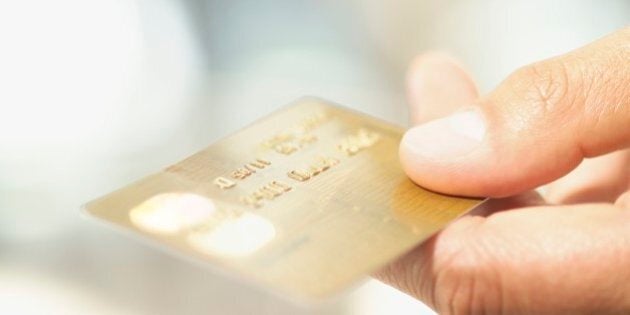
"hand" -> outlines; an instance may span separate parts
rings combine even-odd
[[[630,149],[630,28],[626,28],[581,49],[519,69],[488,95],[478,98],[474,84],[461,68],[449,58],[438,54],[428,54],[420,57],[412,64],[408,79],[412,118],[415,124],[449,113],[458,105],[470,105],[448,116],[413,127],[404,136],[399,150],[403,167],[412,180],[427,188],[451,194],[503,198],[489,201],[480,215],[468,215],[454,222],[437,235],[377,273],[378,278],[429,304],[441,314],[545,314],[630,313]],[[555,180],[547,189],[545,199],[531,190]]]

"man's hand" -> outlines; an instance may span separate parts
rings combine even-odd
[[[483,215],[470,215],[454,222],[433,238],[379,272],[377,277],[426,302],[442,314],[547,314],[630,313],[630,149],[630,28],[626,28],[576,51],[519,69],[488,95],[478,98],[475,87],[468,75],[453,61],[439,54],[429,54],[419,57],[413,64],[409,73],[409,96],[413,121],[418,123],[447,114],[462,105],[469,105],[450,115],[414,127],[407,132],[400,146],[401,161],[407,173],[416,183],[433,190],[460,195],[500,197],[517,196],[490,201],[483,210]],[[553,181],[544,199],[530,190]]]

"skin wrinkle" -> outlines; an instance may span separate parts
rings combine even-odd
[[[486,279],[483,286],[481,286],[486,292],[489,290],[488,283],[493,283],[495,279],[491,279],[487,281],[488,268],[485,266],[492,266],[493,264],[491,255],[487,255],[492,252],[487,250],[488,243],[482,232],[477,234],[475,238],[470,238],[469,245],[467,246],[468,250],[473,252],[469,256],[473,257],[472,267],[468,268],[473,270],[467,273],[471,279],[472,284],[470,289],[468,289],[473,291],[469,294],[470,301],[467,302],[471,313],[477,314],[478,313],[482,314],[486,312],[487,307],[486,306],[487,300],[482,297],[476,298],[479,294],[479,292],[475,292],[475,290],[479,291],[479,278]],[[482,224],[484,226],[477,229],[487,228],[487,217]],[[484,275],[483,277],[479,277],[479,275]]]
[[[577,63],[576,68],[578,72],[577,79],[580,80],[579,86],[582,88],[578,90],[582,97],[581,99],[584,104],[589,103],[589,97],[596,94],[594,91],[595,82],[596,82],[606,76],[602,71],[594,70],[589,70],[588,64],[588,61],[581,59],[583,58],[578,57],[579,62]],[[583,112],[584,113],[580,118],[579,125],[577,129],[581,134],[580,139],[585,139],[591,130],[588,126],[589,125],[589,121],[588,117],[590,108],[586,105]],[[587,153],[582,144],[579,143],[580,153],[583,157]]]
[[[435,308],[436,304],[434,292],[435,284],[434,276],[430,273],[433,267],[433,260],[425,255],[433,255],[434,239],[432,238],[427,242],[406,255],[398,262],[388,267],[377,274],[379,278],[418,298],[425,300],[427,304]],[[399,279],[392,277],[392,271],[398,274],[405,274],[405,278]],[[409,266],[410,260],[414,262]],[[410,268],[410,271],[404,268]]]
[[[419,265],[414,265],[411,267],[411,271],[410,275],[406,278],[406,285],[417,289],[412,290],[413,294],[417,296],[428,296],[424,294],[426,290],[431,290],[433,287],[432,283],[434,279],[429,279],[431,280],[426,282],[419,280],[424,278],[423,274],[424,275],[428,273],[425,271],[429,268],[432,268],[432,260],[427,260],[426,255],[423,255],[419,258],[424,262]],[[427,246],[433,247],[432,242]]]
[[[575,97],[574,92],[568,92],[580,87],[570,80],[566,64],[558,58],[536,63],[527,68],[531,69],[525,74],[533,77],[528,79],[531,87],[536,90],[529,104],[539,105],[542,110],[537,117],[542,124],[547,121],[553,120],[562,125],[570,125],[574,122],[567,113],[581,110],[576,108]]]
[[[376,276],[382,280],[404,291],[408,292],[413,296],[420,298],[424,297],[423,296],[421,291],[417,291],[418,288],[417,283],[421,278],[422,271],[419,271],[419,274],[416,274],[415,270],[422,270],[427,263],[423,261],[421,264],[411,264],[411,272],[404,267],[408,263],[406,260],[410,259],[410,256],[415,256],[415,252],[421,253],[423,248],[417,248],[403,258],[400,262],[389,265],[384,269],[377,273]],[[405,274],[405,277],[396,277],[397,274]],[[427,264],[432,265],[431,260]],[[419,260],[423,260],[422,255]]]
[[[611,82],[600,86],[599,90],[590,97],[585,103],[588,105],[585,111],[584,119],[589,120],[590,124],[589,129],[583,131],[587,133],[592,130],[605,130],[611,127],[603,124],[615,115],[624,115],[624,112],[619,109],[629,105],[623,102],[623,95],[626,93],[620,93],[620,89],[623,89],[623,85],[616,82],[617,75],[613,73],[613,75],[604,75],[604,81],[609,81]],[[584,157],[591,157],[599,154],[601,150],[598,146],[604,145],[600,139],[594,139],[591,137],[586,136],[581,138],[587,142],[579,144],[583,147]],[[620,95],[620,101],[613,103],[606,103],[598,95]]]
[[[593,91],[593,86],[602,86],[601,82],[597,80],[598,72],[602,72],[607,82],[620,75],[610,75],[610,72],[598,71],[604,62],[583,61],[583,55],[591,53],[587,50],[574,52],[567,59],[570,66],[556,58],[541,62],[517,70],[508,80],[514,88],[508,92],[507,99],[521,98],[528,100],[534,104],[542,104],[531,108],[523,108],[519,106],[507,106],[512,109],[505,114],[510,117],[510,128],[519,135],[524,126],[530,126],[540,123],[545,120],[552,119],[559,121],[565,121],[568,125],[576,123],[575,119],[570,121],[566,113],[575,111],[584,113],[580,120],[582,125],[586,124],[591,126],[578,128],[587,134],[598,121],[592,118],[601,119],[602,115],[615,111],[617,107],[610,108],[610,103],[603,106],[591,106],[593,95],[599,95],[605,91],[602,87],[597,91]],[[579,143],[580,152],[588,156],[594,156],[588,144]],[[579,97],[584,88],[589,89],[588,97]],[[618,81],[603,87],[620,86]],[[597,110],[597,115],[589,115],[588,111]],[[613,65],[612,67],[616,72],[620,68]],[[582,104],[583,108],[574,108],[578,104]],[[577,69],[569,72],[568,68]],[[568,90],[576,90],[569,94]],[[542,111],[531,110],[538,108]],[[586,68],[590,70],[579,71]],[[531,90],[532,86],[536,89]]]
[[[497,257],[497,254],[504,255],[496,251],[497,246],[493,238],[489,239],[485,237],[483,231],[487,231],[491,226],[490,218],[500,214],[498,211],[484,219],[478,225],[474,227],[476,231],[468,238],[469,242],[464,246],[468,254],[463,256],[468,260],[465,263],[467,267],[463,270],[466,279],[470,282],[469,285],[468,303],[462,306],[467,310],[469,314],[492,314],[497,311],[501,311],[503,303],[499,302],[499,308],[495,309],[488,306],[489,300],[484,297],[486,292],[494,292],[498,294],[489,294],[492,296],[498,296],[499,300],[503,298],[501,291],[503,281],[500,273],[495,268],[504,257]],[[479,278],[484,279],[483,283],[479,283]]]
[[[433,247],[433,239],[429,239],[428,241],[406,254],[397,262],[389,265],[375,274],[376,277],[402,290],[407,292],[411,295],[423,299],[430,296],[433,285],[433,281],[426,269],[431,269],[432,264],[432,260],[427,258],[425,253],[433,251],[427,249]],[[392,277],[396,274],[403,274],[406,276],[401,278]],[[434,305],[434,301],[429,301],[428,305]],[[415,261],[409,265],[409,260]],[[405,269],[405,267],[410,269]]]
[[[576,60],[574,69],[582,69],[582,76],[588,84],[583,85],[586,89],[583,103],[586,105],[583,112],[583,119],[589,122],[591,128],[581,128],[584,134],[599,128],[605,129],[610,126],[602,126],[602,121],[608,121],[607,116],[611,117],[618,114],[624,115],[623,108],[629,105],[627,87],[630,83],[630,76],[625,65],[630,58],[630,49],[619,49],[619,47],[625,47],[630,45],[622,45],[628,41],[616,40],[605,44],[599,49],[590,48],[582,50],[572,58]],[[599,154],[596,143],[600,142],[599,138],[588,141],[589,137],[580,137],[589,142],[581,143],[586,157],[591,157]],[[603,99],[603,95],[618,95],[620,100],[614,103],[608,103]],[[630,34],[630,26],[619,32],[624,35]],[[630,41],[630,36],[625,37]]]
[[[566,67],[562,61],[557,60],[552,62],[535,63],[531,67],[533,86],[536,90],[537,94],[538,102],[542,102],[545,115],[550,114],[556,115],[564,112],[563,107],[571,107],[571,102],[567,102],[568,89],[569,83]]]
[[[450,254],[443,258],[438,263],[436,267],[434,264],[432,270],[434,287],[433,292],[432,299],[437,310],[448,309],[451,314],[455,314],[455,306],[453,302],[455,296],[455,292],[459,291],[461,283],[459,281],[455,281],[455,288],[443,285],[446,283],[454,283],[450,281],[453,274],[452,270],[458,270],[454,263],[464,254],[467,249],[466,244],[457,243],[457,249],[449,249]],[[463,231],[468,231],[478,225],[480,222],[472,217],[466,217],[461,219],[468,220],[468,221]],[[453,292],[453,294],[440,294],[444,292]],[[454,232],[457,233],[462,233],[462,229]],[[434,255],[436,251],[432,251],[431,254]],[[447,235],[445,236],[449,238],[453,236]],[[445,302],[444,297],[448,297]],[[435,242],[439,242],[438,238]]]
[[[431,273],[430,280],[432,284],[431,286],[430,295],[430,301],[431,305],[434,309],[438,307],[437,302],[438,304],[437,297],[437,276],[434,276],[432,271],[434,265],[433,260],[430,260],[429,262]],[[435,242],[433,242],[431,252],[431,256],[435,255],[434,254],[434,250]]]
[[[494,279],[498,279],[498,288],[496,291],[498,295],[498,299],[497,300],[499,304],[498,303],[498,308],[499,314],[505,314],[504,305],[505,305],[504,300],[504,295],[505,297],[504,290],[505,286],[504,284],[505,282],[501,274],[497,269],[493,268],[491,268],[494,278]]]
[[[483,298],[478,298],[480,290],[478,289],[480,280],[473,276],[469,276],[466,289],[468,290],[467,298],[464,302],[464,313],[469,314],[479,314],[481,315],[486,314],[486,303]]]
[[[623,111],[624,109],[628,110],[628,106],[630,106],[630,90],[626,87],[630,86],[630,71],[626,70],[622,67],[619,67],[623,70],[616,70],[621,72],[619,77],[623,78],[622,81],[617,84],[612,85],[611,88],[614,90],[611,92],[616,94],[621,95],[620,101],[613,105],[613,109],[612,114],[614,115],[618,114],[623,115]],[[628,60],[630,60],[630,54],[627,55]]]
[[[447,287],[445,291],[444,286],[445,283],[454,283],[447,277],[449,274],[449,267],[452,263],[461,253],[461,248],[448,257],[445,261],[438,264],[441,268],[434,266],[433,273],[434,285],[433,296],[432,298],[435,302],[435,306],[438,310],[447,308],[450,314],[454,314],[454,303],[452,303],[454,297],[459,288],[460,281],[454,281],[455,288]],[[441,294],[442,291],[451,292],[451,294]],[[443,300],[447,297],[446,301]]]
[[[448,311],[447,315],[455,315],[455,303],[453,303],[455,297],[459,291],[459,287],[461,284],[461,280],[457,280],[453,284],[446,292],[451,294],[441,294],[442,298],[439,302],[441,304],[437,305],[437,310],[443,309],[447,309]],[[446,298],[447,296],[447,301],[445,304],[443,301],[445,296]],[[441,281],[437,283],[444,283],[444,281]]]
[[[474,292],[472,291],[475,287],[475,282],[474,271],[466,270],[456,272],[454,273],[460,275],[456,277],[460,280],[455,280],[456,286],[454,290],[452,290],[453,296],[448,302],[451,306],[452,310],[451,314],[472,314],[474,309],[475,305],[472,304],[474,296]]]
[[[625,86],[627,87],[630,86],[630,71],[626,71],[623,77],[627,78],[623,83],[616,87],[621,91],[617,91],[619,92],[623,95],[620,102],[618,102],[614,108],[614,113],[612,114],[623,114],[623,108],[627,109],[626,105],[627,106],[630,106],[630,91],[627,89],[622,88]],[[630,55],[629,58],[630,60]]]
[[[461,243],[455,254],[453,254],[448,262],[444,262],[440,272],[443,276],[439,277],[437,280],[453,278],[458,279],[454,289],[451,289],[453,294],[447,302],[450,306],[451,314],[477,314],[480,308],[484,307],[483,303],[479,304],[475,303],[475,296],[478,292],[477,274],[485,271],[479,269],[479,267],[485,265],[478,262],[485,261],[484,254],[489,252],[479,247],[480,241],[484,239],[480,234],[482,227],[485,223],[485,219],[478,217],[469,217],[469,220],[474,220],[464,229],[456,231],[456,233],[468,235],[464,243]],[[462,261],[464,265],[461,265]]]
[[[623,77],[614,72],[620,68],[607,62],[606,68],[614,68],[613,73],[600,71],[601,63],[583,62],[581,55],[570,57],[571,69],[579,69],[569,72],[568,67],[564,62],[557,60],[546,61],[532,65],[530,71],[534,77],[531,81],[539,94],[532,98],[533,104],[542,103],[545,111],[543,117],[551,117],[555,120],[561,120],[565,117],[570,117],[566,112],[583,112],[579,123],[582,127],[576,129],[585,134],[594,129],[601,128],[601,121],[607,121],[603,116],[613,115],[619,106],[615,104],[603,104],[597,99],[599,95],[620,95],[610,90],[620,87],[617,77]],[[588,143],[577,143],[583,156],[589,157],[594,155]],[[582,108],[575,109],[576,104],[582,104]],[[577,94],[585,95],[578,100]],[[578,137],[582,139],[587,139],[590,137]],[[572,93],[567,92],[570,90],[577,91]],[[599,87],[596,91],[593,86]]]
[[[585,104],[587,104],[585,114],[591,114],[592,126],[593,129],[597,129],[601,128],[601,122],[607,120],[602,117],[607,114],[613,114],[606,112],[607,107],[612,104],[603,104],[600,95],[616,95],[613,93],[609,93],[609,89],[617,83],[612,82],[615,75],[608,75],[607,73],[603,73],[598,79],[599,85],[599,91],[595,91],[591,88],[590,92],[585,100]],[[598,71],[592,69],[598,69],[598,65],[594,67],[591,67],[592,71]],[[596,82],[594,77],[589,78],[591,82]]]
[[[478,309],[478,307],[475,302],[479,299],[475,299],[476,291],[477,284],[478,280],[474,277],[469,277],[469,281],[467,283],[467,291],[466,298],[464,303],[462,306],[464,310],[463,314],[467,310],[468,315],[474,312]],[[484,314],[483,309],[483,303],[479,303],[481,304],[479,311],[480,314]]]
[[[499,268],[487,268],[486,271],[490,273],[489,278],[493,280],[490,282],[495,284],[493,287],[493,291],[496,292],[498,304],[498,310],[501,315],[504,311],[502,306],[504,305],[503,300],[504,294],[502,289],[506,287],[501,272],[499,272]],[[493,255],[486,258],[490,261],[489,265],[494,266],[500,266],[502,259],[495,256],[497,255]],[[492,250],[487,250],[487,252],[492,252]],[[486,242],[486,247],[489,246]]]
[[[515,254],[504,251],[496,251],[498,249],[507,247],[491,242],[484,241],[486,238],[480,238],[478,242],[485,248],[481,251],[488,253],[493,253],[493,255],[484,255],[488,266],[492,266],[492,268],[484,268],[483,272],[487,275],[484,277],[491,279],[490,283],[494,283],[493,288],[493,292],[496,292],[498,307],[494,311],[504,315],[504,293],[502,288],[507,288],[501,272],[499,270],[501,265],[505,266],[507,265],[500,263],[508,257],[515,256]],[[493,220],[491,219],[501,213],[495,213],[487,218],[484,224],[486,228],[493,226]],[[492,229],[495,235],[494,240],[503,233],[496,234],[497,229]]]
[[[572,263],[573,261],[574,260],[569,257],[563,258],[561,257],[563,256],[557,257],[562,260],[566,260],[565,264],[568,263]],[[558,285],[558,283],[554,281],[553,281],[549,284],[553,286]],[[491,262],[489,262],[489,265],[496,266]],[[552,256],[553,252],[549,252],[548,254]],[[529,250],[525,250],[525,252],[531,251]],[[499,256],[498,260],[500,261],[501,259]],[[500,246],[495,246],[495,248],[498,247],[502,247]],[[552,279],[547,279],[550,280],[554,280]],[[514,309],[510,310],[513,311],[514,311]],[[552,284],[556,283],[555,284],[555,285]],[[491,252],[493,251],[488,251]],[[568,236],[570,236],[569,234]]]
[[[433,259],[435,247],[435,239],[433,239],[430,246],[428,250],[430,257],[423,255],[427,267],[423,270],[422,274],[425,278],[429,278],[424,282],[428,284],[428,289],[423,290],[420,294],[427,294],[420,296],[428,297],[429,301],[428,302],[430,306],[434,308],[434,309],[438,307],[437,293],[437,289],[438,281],[437,279],[438,275],[433,271],[434,267],[434,259]],[[410,283],[413,283],[413,281],[418,281],[422,282],[422,278],[413,278]]]

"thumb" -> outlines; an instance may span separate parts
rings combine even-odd
[[[472,106],[449,116],[410,129],[403,138],[400,149],[401,161],[406,172],[415,182],[430,189],[452,194],[501,197],[525,191],[557,179],[572,170],[586,157],[592,157],[628,147],[630,142],[630,28],[625,28],[588,46],[567,54],[521,68],[510,76],[495,90]]]

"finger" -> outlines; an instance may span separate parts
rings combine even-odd
[[[468,110],[410,129],[403,138],[400,150],[401,161],[408,175],[417,183],[428,188],[447,193],[499,197],[529,190],[558,178],[575,168],[583,158],[600,155],[630,146],[630,66],[630,28],[626,28],[597,42],[568,54],[522,68],[509,77],[499,87]]]
[[[629,190],[624,193],[616,200],[615,205],[621,208],[630,210],[630,187]]]
[[[546,203],[536,191],[530,191],[525,193],[505,198],[490,199],[475,209],[469,214],[455,221],[438,234],[434,236],[410,252],[384,268],[375,273],[374,277],[426,302],[431,302],[434,297],[427,293],[434,289],[430,286],[428,287],[422,284],[429,284],[424,278],[426,273],[431,273],[431,271],[425,269],[433,267],[433,263],[435,244],[438,239],[451,239],[453,235],[465,237],[465,231],[475,228],[483,223],[487,217],[502,211],[527,207],[544,205]],[[447,236],[440,236],[444,234]]]
[[[468,74],[455,59],[445,54],[437,52],[429,52],[416,57],[410,67],[407,76],[407,90],[411,120],[414,125],[445,116],[453,112],[461,106],[472,102],[478,97],[477,90],[473,81]]]
[[[557,204],[585,203],[592,202],[613,202],[625,191],[630,187],[630,150],[621,150],[603,156],[590,159],[586,159],[573,171],[548,186],[545,197],[549,202]]]
[[[630,292],[630,286],[626,279],[630,276],[630,269],[626,268],[630,260],[630,234],[627,225],[630,220],[630,213],[610,204],[590,204],[586,205],[531,207],[497,213],[487,218],[479,217],[464,217],[450,225],[439,234],[378,272],[376,277],[427,303],[441,313],[456,314],[497,313],[510,314],[530,313],[534,314],[621,313],[630,309],[630,300],[625,298]]]
[[[548,203],[537,191],[533,190],[521,194],[504,198],[500,198],[490,199],[480,205],[470,212],[469,215],[487,217],[495,213],[512,209],[527,207],[548,205]]]

